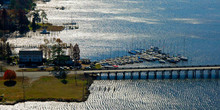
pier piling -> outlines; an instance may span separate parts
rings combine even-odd
[[[184,75],[185,73],[185,79],[188,79],[188,70],[185,70]]]
[[[196,70],[192,70],[192,74],[193,72],[192,76],[193,80],[195,78],[196,80]]]
[[[169,79],[172,79],[172,74],[173,70],[170,70],[172,71],[168,71],[170,72],[169,77]]]
[[[110,72],[108,72],[107,75],[107,79],[110,79]]]
[[[123,72],[123,79],[125,79],[125,73],[127,72]]]
[[[119,73],[115,72],[115,80],[117,80],[117,74]]]
[[[102,74],[100,71],[99,76],[99,80],[101,80]]]
[[[162,71],[162,79],[165,79],[165,71]]]
[[[208,78],[211,79],[211,77],[212,69],[208,70]]]
[[[154,71],[154,79],[157,79],[157,71]]]
[[[218,79],[219,77],[219,69],[215,70],[215,78]]]
[[[141,79],[141,72],[142,71],[138,72],[138,76],[139,74],[138,79]]]
[[[203,79],[204,77],[204,70],[200,70],[200,78]]]
[[[180,79],[180,70],[178,70],[177,73],[177,79]]]
[[[149,79],[149,71],[147,71],[146,74],[146,79]]]
[[[134,72],[132,70],[131,75],[131,79],[133,79],[133,74]]]

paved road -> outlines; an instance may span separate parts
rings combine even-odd
[[[23,76],[24,73],[24,77],[25,76],[32,79],[37,79],[42,76],[52,76],[54,75],[50,72],[16,72],[16,75],[19,76]],[[78,74],[82,74],[85,72],[81,71],[75,71],[77,72],[73,71],[68,71],[68,74],[76,74],[74,73]],[[0,73],[0,77],[3,76],[3,73]]]

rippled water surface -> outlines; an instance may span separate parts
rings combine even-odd
[[[76,22],[80,25],[78,30],[65,30],[59,33],[53,33],[49,35],[30,34],[31,38],[10,39],[10,42],[20,45],[25,44],[36,44],[43,43],[43,38],[48,38],[57,37],[68,43],[78,43],[81,50],[81,58],[89,58],[93,60],[98,60],[106,58],[111,58],[119,56],[126,55],[128,50],[133,49],[144,49],[148,48],[152,45],[160,47],[163,50],[171,55],[181,54],[185,54],[190,60],[186,63],[179,63],[179,65],[204,64],[219,64],[220,58],[220,42],[220,1],[216,0],[51,0],[51,2],[43,3],[38,3],[38,9],[44,9],[48,16],[48,22],[58,25],[62,25],[63,23]],[[56,9],[62,7],[62,6],[66,8],[64,10]],[[154,65],[152,64],[144,63],[147,65]]]

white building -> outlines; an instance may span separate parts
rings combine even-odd
[[[20,50],[19,53],[19,64],[22,65],[31,66],[35,66],[42,65],[43,61],[43,52],[40,50]]]

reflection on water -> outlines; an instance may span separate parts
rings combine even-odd
[[[219,103],[220,103],[219,97],[220,87],[219,89],[220,80],[193,80],[188,80],[124,80],[126,81],[118,80],[107,81],[105,80],[97,80],[91,85],[90,90],[91,94],[86,102],[77,103],[73,102],[72,103],[56,102],[29,102],[16,104],[15,106],[4,106],[0,105],[0,110],[11,109],[18,109],[37,110],[41,109],[46,110],[52,110],[56,109],[63,110],[69,109],[86,110],[108,109],[110,110],[123,109],[127,110],[132,109],[217,109],[220,107]]]
[[[43,43],[43,38],[49,38],[56,37],[60,38],[65,42],[74,44],[75,43],[79,44],[81,51],[81,57],[85,58],[89,58],[93,60],[99,60],[107,58],[112,58],[120,56],[127,55],[127,51],[131,49],[141,49],[139,48],[147,49],[152,45],[160,47],[163,50],[171,55],[184,54],[190,59],[188,62],[179,63],[178,65],[219,64],[220,58],[219,54],[220,46],[219,40],[220,31],[219,22],[220,14],[219,9],[220,2],[213,0],[209,1],[205,0],[200,1],[182,0],[175,0],[167,1],[161,0],[157,1],[147,0],[142,1],[136,0],[80,0],[68,1],[70,0],[51,0],[51,2],[43,3],[38,3],[38,9],[44,9],[48,16],[48,21],[54,24],[59,25],[73,21],[79,23],[79,29],[75,30],[66,30],[48,35],[30,34],[33,38],[10,39],[9,41],[18,44],[36,44]],[[162,65],[158,63],[145,63],[142,65]],[[66,10],[57,10],[56,7],[61,7],[64,6]]]

